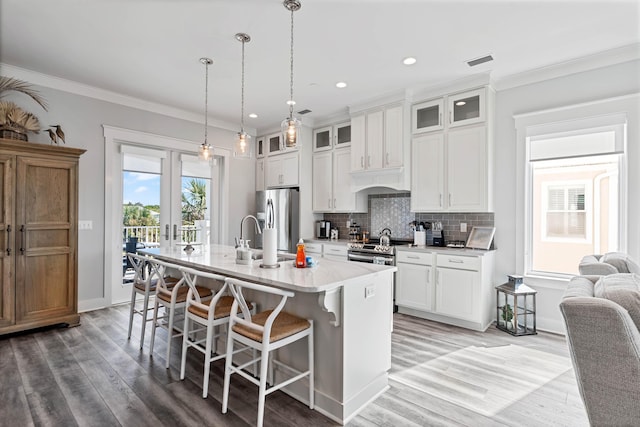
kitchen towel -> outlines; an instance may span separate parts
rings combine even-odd
[[[420,246],[425,246],[426,244],[426,231],[414,231],[414,244]]]
[[[277,228],[265,228],[263,231],[263,261],[263,265],[268,266],[273,266],[277,264]]]

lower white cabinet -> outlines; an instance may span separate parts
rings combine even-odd
[[[488,251],[476,254],[471,253],[457,254],[449,250],[430,249],[419,251],[398,251],[396,262],[398,269],[396,277],[396,304],[399,308],[399,312],[477,330],[483,331],[494,321],[495,313],[494,299],[495,291],[492,281],[494,258],[494,251]]]
[[[337,244],[323,243],[323,257],[334,260],[347,261],[348,259],[348,249],[346,244]]]

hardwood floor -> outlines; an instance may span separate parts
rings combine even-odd
[[[194,352],[189,353],[185,381],[179,381],[180,344],[172,346],[171,369],[165,370],[166,332],[158,328],[154,358],[149,357],[148,346],[139,351],[139,323],[134,326],[134,336],[127,341],[128,304],[81,314],[81,327],[43,330],[0,338],[0,425],[23,426],[179,426],[255,426],[257,406],[257,387],[237,376],[232,381],[228,414],[221,414],[223,360],[212,365],[208,399],[201,399],[202,357]],[[347,425],[356,427],[363,426],[589,426],[571,367],[552,379],[526,377],[527,367],[522,365],[524,396],[507,392],[513,372],[505,375],[505,362],[491,354],[484,360],[481,351],[478,359],[470,358],[467,349],[520,349],[520,354],[544,352],[550,362],[570,363],[564,337],[543,333],[535,336],[513,337],[492,327],[483,333],[471,331],[396,313],[393,340],[390,389],[368,406]],[[334,422],[281,392],[276,392],[267,398],[264,426],[335,426]],[[475,411],[468,395],[471,391],[493,400],[492,393],[505,401],[498,412],[488,414],[484,407]],[[415,374],[437,379],[427,385],[450,389],[448,394],[441,395],[419,385],[423,377],[411,377]]]

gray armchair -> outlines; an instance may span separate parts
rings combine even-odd
[[[640,276],[633,274],[616,274],[605,277],[597,276],[577,276],[571,279],[560,306],[567,330],[567,339],[580,393],[586,408],[591,425],[596,426],[636,426],[640,424],[640,333],[638,329],[640,322]]]

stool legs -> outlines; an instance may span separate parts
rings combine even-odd
[[[258,410],[257,427],[262,427],[263,423],[264,413],[265,400],[266,396],[266,389],[267,377],[269,362],[269,352],[266,345],[263,345],[263,347],[261,350],[260,373],[260,377],[258,404]]]
[[[315,392],[314,375],[314,342],[313,344],[314,336],[314,327],[313,320],[309,320],[311,333],[308,336],[308,350],[309,376],[309,408],[314,410],[314,396]]]

